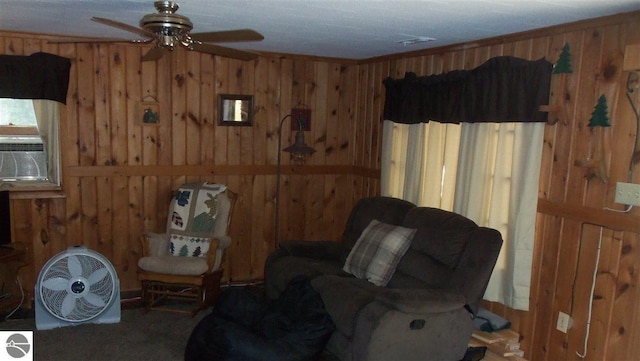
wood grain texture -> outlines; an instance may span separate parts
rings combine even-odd
[[[636,131],[633,112],[625,96],[627,73],[620,69],[626,45],[640,43],[640,13],[631,13],[466,44],[359,61],[265,53],[256,61],[246,62],[177,50],[156,62],[139,62],[147,48],[135,45],[47,44],[47,36],[0,32],[0,54],[25,55],[41,50],[69,57],[72,64],[67,106],[61,108],[63,196],[37,192],[30,196],[11,194],[12,228],[15,240],[30,244],[30,266],[21,272],[25,288],[32,289],[41,266],[52,256],[69,246],[83,244],[106,254],[116,267],[123,291],[140,289],[136,277],[140,233],[163,231],[171,192],[185,181],[223,182],[240,195],[230,231],[233,240],[224,262],[226,283],[261,279],[265,258],[275,248],[274,231],[278,123],[294,106],[303,105],[312,110],[312,128],[304,137],[318,152],[303,166],[293,166],[285,153],[282,158],[280,238],[339,240],[350,210],[359,198],[380,194],[379,176],[385,77],[403,77],[408,70],[423,75],[476,67],[493,56],[511,55],[532,59],[545,57],[554,63],[566,43],[571,47],[573,74],[554,75],[550,103],[561,107],[558,122],[545,128],[534,251],[530,311],[513,310],[497,303],[484,306],[508,318],[522,336],[521,345],[527,359],[547,361],[580,359],[575,352],[583,352],[592,275],[602,228],[602,237],[586,360],[640,360],[640,225],[640,210],[619,213],[624,207],[613,202],[616,181],[640,183],[639,171],[627,178]],[[217,95],[227,93],[254,94],[254,127],[217,126]],[[607,96],[611,128],[590,130],[588,122],[599,95]],[[158,101],[160,124],[141,125],[139,103],[151,99]],[[558,311],[571,313],[576,325],[567,335],[555,330]],[[603,161],[606,182],[590,168],[576,166],[576,161],[589,157]],[[281,132],[284,147],[295,139],[287,120]]]

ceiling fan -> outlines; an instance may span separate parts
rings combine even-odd
[[[154,46],[140,59],[144,61],[153,61],[159,59],[168,52],[173,50],[177,46],[181,46],[190,50],[244,60],[251,60],[256,58],[260,55],[253,52],[214,45],[207,42],[231,42],[260,41],[264,39],[263,35],[251,29],[245,29],[196,33],[190,33],[194,25],[187,17],[175,13],[179,7],[177,3],[172,1],[155,1],[154,5],[158,12],[143,16],[139,23],[140,28],[106,18],[94,17],[91,20],[110,26],[134,33],[144,38],[131,40],[108,38],[69,38],[53,39],[48,42],[55,43],[129,42],[145,44],[155,42]]]

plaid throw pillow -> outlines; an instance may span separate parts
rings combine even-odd
[[[416,231],[416,229],[407,228],[383,223],[373,219],[363,232],[350,252],[343,267],[343,271],[353,274],[356,278],[365,279],[378,286],[385,286],[390,280],[394,273],[398,263],[409,247]]]

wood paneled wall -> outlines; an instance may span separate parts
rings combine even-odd
[[[357,67],[321,59],[267,55],[255,61],[243,62],[179,49],[155,62],[139,62],[146,49],[135,45],[86,44],[48,44],[46,36],[0,32],[0,54],[23,55],[43,51],[71,58],[72,64],[67,106],[62,107],[61,129],[63,190],[56,193],[12,192],[11,210],[14,240],[31,245],[32,264],[23,271],[23,285],[32,290],[39,270],[49,258],[70,246],[84,245],[107,256],[117,269],[123,291],[140,289],[136,277],[136,263],[140,255],[139,237],[144,232],[164,231],[171,192],[184,182],[203,181],[223,183],[239,194],[230,232],[233,242],[227,254],[225,280],[238,282],[262,278],[264,261],[275,247],[274,230],[278,132],[279,121],[295,107],[311,108],[311,131],[306,132],[306,141],[318,151],[302,166],[294,166],[284,152],[281,184],[280,239],[338,240],[354,201],[365,195],[378,193],[375,179],[370,182],[366,169],[354,165],[354,160],[369,147],[370,137],[356,137]],[[223,93],[254,95],[254,123],[252,127],[217,126],[217,95]],[[141,125],[140,102],[159,102],[160,123],[156,125]],[[289,119],[283,125],[283,148],[294,141]]]
[[[377,59],[361,65],[358,103],[366,117],[381,119],[380,97],[384,96],[379,84],[386,77],[402,78],[408,70],[422,76],[460,69],[472,69],[492,57],[508,55],[534,60],[545,57],[555,64],[564,45],[569,43],[573,74],[553,75],[551,104],[557,107],[549,116],[558,124],[546,126],[539,195],[540,199],[534,253],[530,311],[518,311],[499,304],[486,303],[486,307],[510,320],[514,329],[522,334],[522,346],[529,360],[582,360],[576,353],[587,354],[585,360],[640,360],[640,211],[637,207],[626,213],[619,213],[625,207],[614,203],[615,186],[618,181],[628,182],[628,171],[638,131],[634,114],[626,96],[627,72],[621,71],[625,45],[640,43],[640,13],[632,13],[480,42],[431,51]],[[600,95],[606,96],[611,127],[589,129],[588,123]],[[598,245],[602,238],[587,344],[585,348],[591,288]],[[566,335],[555,329],[559,311],[571,314],[574,320],[573,327]],[[379,137],[365,152],[356,154],[356,162],[379,156]],[[632,183],[640,183],[640,166],[637,154]],[[362,132],[377,135],[377,128]],[[631,96],[638,102],[640,97],[637,91]]]
[[[38,272],[48,258],[70,245],[84,244],[107,255],[117,268],[123,289],[136,289],[135,266],[140,251],[137,239],[142,232],[163,230],[170,191],[183,182],[203,180],[224,183],[241,195],[230,231],[234,241],[230,249],[226,277],[236,281],[261,278],[264,259],[274,247],[273,225],[278,122],[296,104],[312,108],[312,129],[306,140],[318,150],[304,167],[294,167],[284,158],[280,238],[338,239],[352,205],[361,197],[378,194],[381,138],[381,117],[384,100],[383,78],[402,77],[407,70],[423,75],[476,67],[493,56],[510,55],[530,59],[545,57],[555,63],[564,44],[570,44],[573,74],[554,75],[552,103],[560,108],[549,115],[559,122],[546,128],[533,268],[530,311],[516,311],[495,303],[486,306],[509,319],[522,336],[522,346],[529,360],[578,360],[577,351],[583,354],[592,276],[599,241],[602,237],[586,360],[640,360],[640,228],[640,210],[620,213],[604,208],[623,209],[613,202],[616,181],[625,181],[637,132],[634,116],[625,94],[627,73],[621,71],[625,45],[640,43],[640,13],[631,13],[469,44],[357,62],[267,54],[254,62],[242,62],[180,51],[155,63],[139,63],[142,47],[125,45],[48,45],[44,36],[0,32],[0,53],[21,55],[43,50],[71,58],[73,62],[69,101],[62,116],[64,197],[14,196],[11,204],[14,239],[31,245],[33,264],[23,274],[26,287],[32,287]],[[216,95],[220,93],[254,94],[256,119],[252,128],[216,126]],[[149,96],[160,101],[160,126],[139,125],[137,106]],[[607,96],[611,127],[591,130],[587,125],[599,95]],[[572,314],[575,326],[566,335],[555,330],[558,311]],[[581,166],[586,158],[600,161],[602,168]],[[283,144],[291,140],[289,127],[285,125]],[[635,171],[632,181],[640,184],[640,172]]]

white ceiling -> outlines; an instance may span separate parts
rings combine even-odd
[[[367,58],[465,42],[618,13],[640,10],[640,0],[372,0],[180,0],[178,14],[189,17],[194,24],[193,33],[244,28],[252,28],[266,36],[262,42],[231,44],[232,47],[273,52],[356,59]],[[0,30],[62,35],[135,39],[137,35],[90,21],[91,16],[104,17],[136,26],[143,15],[156,12],[152,0],[0,0]],[[436,38],[436,41],[406,46],[397,42],[419,36]]]

